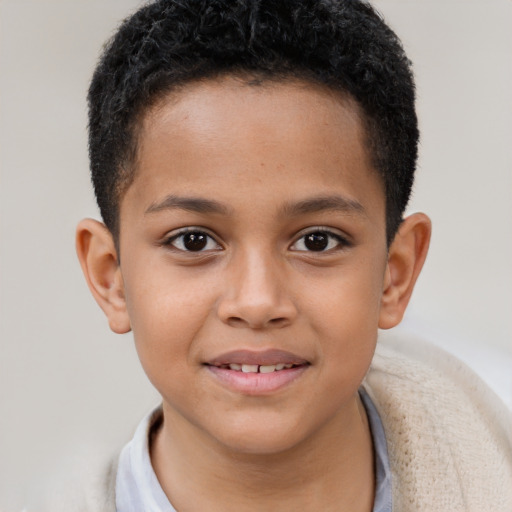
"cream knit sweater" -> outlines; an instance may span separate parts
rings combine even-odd
[[[387,439],[393,486],[393,511],[398,512],[512,512],[512,415],[501,402],[469,368],[442,350],[415,339],[402,340],[394,336],[380,341],[369,372],[363,384],[380,413]],[[75,487],[67,487],[46,510],[53,512],[115,512],[115,485],[117,456],[108,463],[88,464],[87,473]]]
[[[512,415],[494,393],[465,365],[442,350],[416,340],[395,339],[380,343],[364,385],[380,413],[386,435],[393,479],[393,510],[399,512],[512,512]]]

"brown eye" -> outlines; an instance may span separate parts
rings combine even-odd
[[[318,229],[305,234],[299,238],[297,240],[290,248],[292,251],[311,252],[325,252],[338,249],[342,249],[350,245],[347,240],[338,234],[330,231]]]
[[[206,247],[208,239],[207,235],[203,233],[198,232],[196,233],[188,233],[183,236],[183,244],[186,249],[190,251],[198,251],[202,250]]]
[[[304,244],[307,249],[311,251],[324,251],[328,247],[329,241],[329,236],[325,233],[317,232],[315,233],[310,233],[304,237]]]
[[[208,234],[202,231],[191,230],[179,233],[171,237],[166,244],[171,246],[176,249],[186,252],[199,252],[207,250],[216,250],[220,249],[219,244]]]

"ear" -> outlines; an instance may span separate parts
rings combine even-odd
[[[129,317],[127,311],[124,292],[124,285],[120,267],[118,263],[117,253],[112,235],[105,225],[92,219],[84,219],[78,224],[76,232],[76,248],[78,257],[89,288],[97,302],[107,317],[111,330],[120,334],[125,333],[131,330]]]
[[[384,288],[381,300],[381,306],[379,320],[379,328],[386,329],[394,327],[401,321],[410,298],[415,284],[424,263],[428,250],[431,232],[431,221],[427,216],[421,213],[415,213],[403,221],[389,249],[388,260],[384,282]]]

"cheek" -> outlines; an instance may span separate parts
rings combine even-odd
[[[365,261],[361,260],[355,264],[340,269],[332,273],[321,283],[313,288],[309,287],[311,291],[308,302],[309,308],[315,312],[314,316],[319,322],[318,329],[322,325],[333,333],[360,333],[363,337],[368,333],[375,332],[377,329],[383,286],[384,265],[380,262]]]
[[[326,396],[336,397],[337,404],[346,402],[358,389],[371,364],[377,341],[377,333],[376,320],[367,321],[369,316],[356,307],[351,306],[346,309],[346,316],[334,313],[327,319],[324,341],[321,353],[321,360],[319,365],[326,388]],[[333,404],[334,409],[339,405]]]
[[[127,279],[126,294],[126,301],[137,351],[142,364],[151,380],[153,380],[151,373],[172,371],[174,374],[180,371],[180,367],[185,368],[194,352],[194,340],[197,334],[203,327],[211,313],[214,300],[212,288],[197,280],[188,280],[184,282],[176,275],[172,275],[168,270],[160,272],[154,266],[144,273],[134,274],[141,277],[135,280]]]
[[[188,324],[192,329],[195,323],[200,320],[211,306],[215,284],[208,275],[203,272],[194,272],[189,269],[174,268],[161,256],[152,260],[148,258],[139,258],[146,264],[135,266],[124,272],[126,297],[127,305],[134,333],[141,331],[164,329],[169,325],[173,326],[171,332],[177,329],[186,328]]]
[[[332,279],[328,290],[324,290],[322,301],[316,300],[315,329],[322,340],[322,354],[323,362],[330,375],[337,376],[334,380],[338,386],[342,383],[363,378],[370,364],[376,346],[382,286],[381,268],[372,271],[367,268],[353,268],[345,273],[339,275],[339,279]]]

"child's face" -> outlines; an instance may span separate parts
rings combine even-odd
[[[248,86],[229,78],[190,86],[164,100],[146,116],[140,138],[136,177],[122,201],[120,212],[121,270],[128,313],[142,365],[163,398],[165,417],[177,430],[193,432],[235,450],[253,453],[274,453],[297,445],[325,429],[342,427],[354,417],[357,390],[369,366],[376,342],[387,263],[384,193],[377,173],[371,168],[364,144],[361,122],[351,102],[317,87],[300,83],[283,83]],[[245,373],[236,366],[246,364],[251,372],[255,365],[298,365],[268,373]]]

